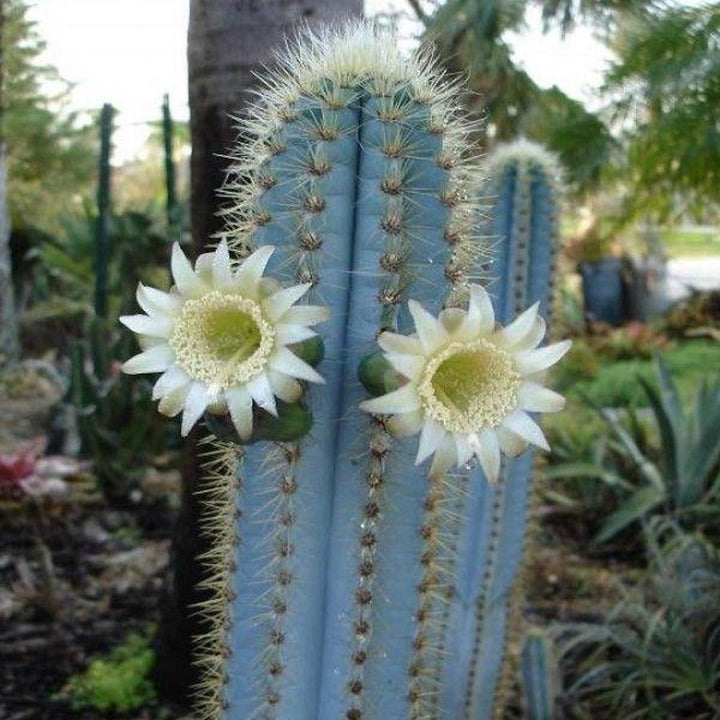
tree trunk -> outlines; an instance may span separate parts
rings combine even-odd
[[[4,148],[0,140],[0,368],[18,358],[19,352],[18,327],[15,309],[10,248],[10,233],[11,227],[8,208],[6,200],[7,178],[7,169]]]
[[[238,115],[255,81],[253,74],[272,58],[272,51],[302,23],[312,24],[360,16],[363,0],[191,0],[188,42],[189,87],[191,122],[192,160],[191,220],[194,244],[198,250],[220,226],[221,221],[215,214],[218,208],[216,191],[224,179],[227,161],[223,156],[235,140],[237,135],[231,115]]]
[[[221,227],[217,190],[223,183],[228,162],[225,156],[237,137],[233,116],[240,115],[254,83],[254,74],[272,59],[272,50],[303,23],[310,24],[359,17],[362,11],[362,0],[191,0],[188,47],[190,118],[192,150],[190,211],[194,252],[199,253]],[[162,695],[176,702],[187,699],[189,692],[198,679],[191,664],[191,638],[203,632],[201,620],[192,610],[192,605],[204,599],[196,586],[202,575],[202,569],[195,559],[204,549],[198,530],[200,503],[195,491],[201,481],[197,456],[193,451],[197,435],[188,444],[188,458],[184,465],[182,506],[173,544],[173,563],[169,578],[158,642],[157,684]]]

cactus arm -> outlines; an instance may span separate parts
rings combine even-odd
[[[529,720],[552,720],[554,712],[554,705],[556,692],[555,683],[555,667],[551,641],[543,632],[535,630],[528,633],[524,642],[522,652],[522,663],[521,668],[526,709]]]
[[[357,404],[365,395],[353,374],[363,355],[373,350],[374,338],[381,327],[394,325],[394,309],[406,270],[406,236],[403,228],[405,200],[400,192],[394,195],[383,190],[383,182],[394,178],[400,185],[406,182],[407,160],[399,156],[402,131],[396,124],[383,123],[378,116],[384,98],[365,96],[360,143],[362,149],[357,204],[351,302],[347,320],[350,331],[345,382],[350,389],[345,395],[337,454],[337,478],[328,583],[326,646],[323,668],[322,718],[360,716],[371,691],[370,676],[379,656],[378,630],[375,619],[380,593],[390,594],[390,589],[378,585],[379,561],[389,547],[413,548],[417,545],[413,536],[408,544],[401,536],[403,526],[413,535],[413,517],[402,518],[399,525],[387,517],[390,437],[382,427],[357,411]],[[383,268],[383,258],[392,255],[397,259],[389,271]],[[406,560],[404,564],[412,572],[417,563]],[[393,681],[391,692],[404,693]],[[394,146],[391,158],[382,151]]]
[[[273,149],[270,158],[255,173],[258,201],[241,208],[235,229],[235,238],[246,239],[241,222],[253,221],[251,243],[276,243],[275,273],[314,284],[312,295],[336,311],[322,329],[326,355],[322,369],[327,382],[307,395],[314,420],[311,436],[294,446],[260,444],[247,448],[241,471],[243,478],[237,523],[239,540],[234,585],[236,595],[231,609],[232,627],[227,643],[233,650],[226,664],[228,683],[225,694],[228,718],[255,717],[313,717],[318,690],[324,603],[324,559],[329,528],[336,422],[340,395],[350,257],[354,194],[351,190],[357,171],[357,111],[352,105],[353,93],[344,90],[343,106],[331,109],[323,92],[316,90],[313,97],[303,97],[279,113],[287,119],[279,131],[260,136]]]
[[[415,442],[398,440],[388,447],[389,438],[379,421],[358,420],[352,413],[362,393],[348,395],[348,419],[341,428],[337,475],[341,480],[336,492],[331,563],[328,581],[328,622],[321,717],[361,718],[367,711],[394,717],[426,718],[432,716],[437,687],[435,673],[443,637],[439,625],[448,565],[444,531],[451,505],[452,483],[427,481],[427,469],[414,467]],[[467,218],[473,215],[455,193],[458,186],[472,187],[472,171],[457,158],[459,128],[445,115],[446,127],[436,127],[432,107],[400,105],[403,126],[396,128],[384,117],[388,108],[372,98],[363,107],[361,181],[358,205],[357,247],[349,326],[367,328],[350,343],[348,368],[354,369],[380,329],[394,325],[387,307],[410,294],[436,311],[448,294],[452,298],[463,282],[462,259],[456,251],[467,239]],[[386,159],[384,179],[372,157],[380,138],[385,142],[400,141],[404,155],[400,164]],[[402,191],[384,199],[371,194],[399,169],[402,173]],[[373,273],[369,268],[388,269],[387,256],[398,254],[407,258],[407,270]],[[380,294],[380,324],[369,322],[368,309]],[[347,527],[355,528],[355,547],[347,536]],[[376,182],[364,190],[363,181],[370,175]],[[344,686],[337,683],[336,675],[347,679]],[[401,329],[407,322],[401,315],[397,321]],[[348,558],[359,557],[356,566]]]
[[[498,687],[505,650],[508,605],[515,577],[523,556],[528,498],[531,488],[532,452],[528,451],[518,458],[504,458],[499,484],[488,485],[480,468],[471,472],[465,501],[468,521],[458,536],[457,595],[449,613],[449,651],[443,677],[441,703],[447,707],[451,716],[482,719],[491,717],[499,703]],[[557,172],[554,162],[537,148],[521,142],[501,150],[489,162],[487,191],[493,202],[486,232],[494,241],[490,291],[493,296],[497,319],[503,324],[535,300],[540,300],[542,310],[547,314],[551,295],[556,233]]]
[[[495,170],[502,180],[493,230],[510,227],[507,253],[499,253],[499,261],[507,263],[492,270],[504,270],[507,275],[498,277],[497,309],[500,322],[506,321],[537,299],[547,314],[550,307],[557,232],[557,169],[553,158],[536,146],[521,141],[499,152],[490,164],[490,174]],[[506,642],[506,623],[512,587],[524,553],[528,500],[531,490],[533,451],[528,451],[516,458],[505,458],[501,482],[491,490],[493,508],[485,573],[481,585],[473,587],[475,621],[473,659],[466,694],[466,717],[480,719],[490,717],[501,701],[497,691]],[[514,198],[510,206],[505,199],[509,197]]]

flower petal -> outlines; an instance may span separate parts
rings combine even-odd
[[[527,449],[528,445],[527,441],[521,438],[517,435],[506,428],[498,427],[495,431],[499,440],[501,451],[510,457],[514,457],[521,454]]]
[[[446,431],[437,423],[433,419],[427,418],[422,427],[415,465],[419,465],[427,458],[438,450],[446,435]]]
[[[211,286],[214,284],[213,277],[214,251],[210,251],[199,255],[195,263],[195,273],[200,280],[204,282],[207,286]]]
[[[265,373],[261,373],[251,380],[246,386],[247,390],[255,402],[262,408],[272,415],[277,417],[277,411],[275,399],[269,380]]]
[[[153,388],[152,395],[152,399],[155,400],[173,392],[179,388],[184,386],[190,382],[190,378],[184,370],[175,364],[170,366],[156,382]]]
[[[272,369],[268,369],[267,373],[273,392],[278,398],[287,403],[294,403],[298,401],[303,393],[302,385],[295,379],[283,373]]]
[[[476,284],[470,285],[470,298],[468,308],[467,318],[464,325],[473,328],[475,334],[484,334],[493,330],[495,323],[495,315],[491,300],[489,295],[483,286]]]
[[[547,327],[545,320],[542,317],[538,316],[533,327],[527,335],[522,340],[519,344],[517,350],[528,350],[536,348],[542,341],[545,335]]]
[[[421,406],[421,402],[413,385],[409,383],[400,388],[384,395],[368,400],[362,401],[359,405],[360,409],[366,412],[378,414],[384,414],[407,413],[414,411],[419,410]]]
[[[451,467],[457,463],[457,457],[454,439],[451,435],[447,434],[443,442],[435,454],[428,474],[430,478],[439,478],[446,474]]]
[[[195,273],[190,262],[182,250],[178,242],[173,244],[171,260],[171,270],[176,285],[181,294],[186,296],[195,297],[204,294],[207,290],[207,286]]]
[[[495,483],[499,475],[501,459],[499,440],[494,430],[487,429],[478,434],[474,434],[469,437],[469,443],[478,459],[487,479],[491,483]]]
[[[252,434],[253,423],[252,404],[252,398],[249,392],[243,387],[233,387],[225,390],[225,396],[231,419],[239,435],[242,440],[248,440]]]
[[[467,316],[467,312],[459,308],[449,308],[440,312],[438,319],[442,326],[451,336],[462,324]]]
[[[500,338],[501,344],[505,347],[516,345],[533,329],[538,313],[539,305],[539,301],[523,312],[511,323],[504,328],[500,333]]]
[[[153,337],[168,338],[172,332],[173,326],[173,320],[163,317],[151,317],[146,315],[138,314],[137,315],[121,316],[118,320],[132,331],[138,334],[148,335]]]
[[[296,355],[286,347],[278,347],[273,353],[269,359],[268,366],[293,377],[317,383],[325,383],[324,378],[307,363]]]
[[[139,283],[136,292],[136,298],[139,305],[148,315],[158,316],[173,316],[178,312],[181,307],[183,302],[181,297],[177,294],[169,293]]]
[[[142,335],[138,335],[136,339],[139,345],[142,350],[146,350],[152,347],[159,345],[168,344],[168,340],[164,338]]]
[[[329,317],[329,311],[327,307],[312,305],[291,306],[279,319],[279,322],[286,324],[293,324],[307,326],[314,325],[326,321]]]
[[[433,315],[415,300],[409,300],[408,304],[408,308],[413,318],[419,340],[422,345],[424,351],[429,354],[434,352],[448,341],[448,334],[444,328]]]
[[[503,426],[528,442],[548,451],[550,447],[541,429],[536,423],[524,410],[516,409],[509,414],[503,422]]]
[[[386,353],[385,357],[392,367],[402,375],[410,380],[418,380],[425,365],[424,359],[416,355],[412,355],[391,353]]]
[[[460,468],[470,462],[474,454],[474,450],[466,438],[458,435],[454,435],[455,444],[457,455],[457,463]]]
[[[418,433],[422,429],[423,425],[424,414],[420,411],[415,411],[411,412],[394,415],[387,419],[385,424],[389,431],[396,437],[408,437]]]
[[[258,296],[259,286],[264,271],[270,258],[274,251],[274,247],[267,245],[259,248],[243,261],[235,276],[235,286],[254,297]]]
[[[565,398],[552,390],[532,381],[523,381],[519,387],[517,393],[518,404],[524,410],[532,412],[543,412],[552,413],[561,411],[564,407],[565,403]]]
[[[155,345],[126,361],[122,366],[122,370],[128,374],[139,374],[146,373],[163,372],[169,368],[175,360],[175,356],[174,352],[166,342],[162,344]]]
[[[190,382],[165,395],[161,398],[158,407],[158,411],[162,414],[168,417],[176,417],[183,409],[185,401],[190,389]]]
[[[301,342],[317,335],[317,333],[304,326],[299,325],[279,323],[275,326],[276,336],[276,341],[282,345],[286,345]]]
[[[515,355],[518,371],[523,375],[529,375],[546,369],[554,364],[562,358],[567,352],[572,344],[570,340],[565,340],[542,348],[520,352]]]
[[[262,300],[262,305],[270,320],[274,322],[279,322],[283,316],[307,291],[311,286],[310,282],[285,288]]]
[[[231,262],[228,245],[226,239],[222,239],[218,245],[213,255],[213,263],[212,268],[214,284],[221,289],[227,289],[233,286],[233,278]]]
[[[186,437],[205,411],[208,405],[208,398],[205,387],[202,383],[194,382],[191,386],[185,400],[181,425],[181,436]]]
[[[261,299],[273,294],[278,291],[284,286],[276,279],[271,277],[262,277],[258,284],[258,299]]]
[[[391,332],[382,332],[377,339],[378,344],[385,352],[418,355],[423,355],[423,351],[422,346],[418,338],[413,336],[406,336]]]

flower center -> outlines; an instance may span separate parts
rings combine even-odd
[[[175,353],[178,365],[192,378],[222,390],[246,382],[263,370],[274,346],[275,334],[274,328],[264,317],[260,306],[254,301],[238,295],[227,295],[214,291],[199,298],[190,299],[185,302],[177,318],[169,343]]]
[[[517,405],[516,393],[520,382],[520,377],[509,354],[487,339],[482,339],[469,343],[453,343],[428,361],[417,389],[426,413],[449,431],[455,433],[471,433],[499,425],[507,414]]]

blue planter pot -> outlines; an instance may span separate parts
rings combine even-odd
[[[609,257],[596,262],[584,262],[579,265],[583,283],[583,295],[585,312],[594,319],[602,321],[614,326],[620,325],[623,320],[623,290],[621,273],[622,261],[618,258]]]

